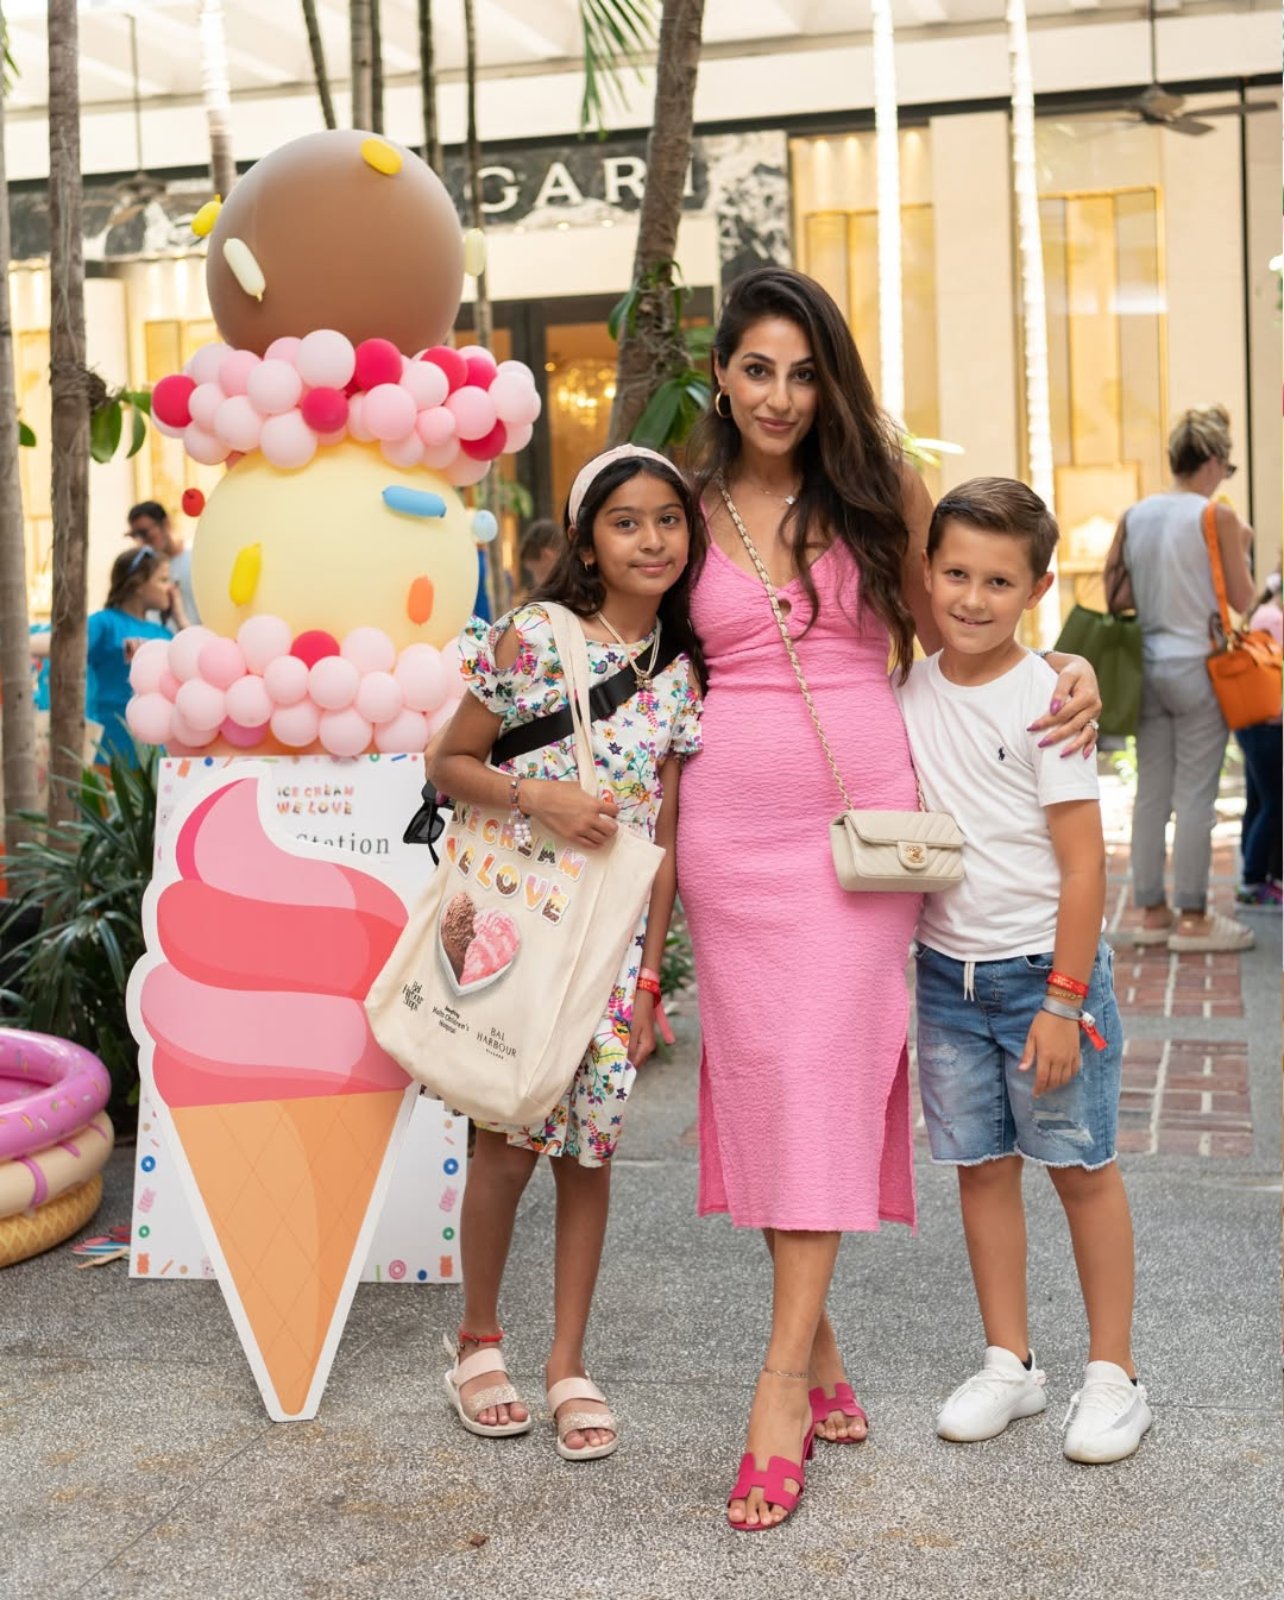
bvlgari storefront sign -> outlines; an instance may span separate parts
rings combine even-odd
[[[482,210],[492,224],[517,224],[535,216],[586,219],[595,214],[636,211],[641,205],[646,179],[645,140],[631,141],[591,142],[533,149],[520,147],[488,149],[481,172]],[[707,160],[697,140],[687,178],[683,209],[704,211],[708,200]],[[446,182],[462,212],[464,204],[464,163],[459,159],[447,158]]]

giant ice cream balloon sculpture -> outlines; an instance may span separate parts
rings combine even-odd
[[[207,502],[190,490],[185,507],[198,515],[192,574],[203,625],[141,647],[133,662],[129,725],[136,737],[182,755],[213,747],[248,751],[421,752],[460,694],[452,642],[469,615],[477,584],[476,540],[495,531],[489,512],[470,517],[456,491],[480,481],[496,457],[525,447],[541,405],[530,370],[518,361],[496,364],[486,350],[443,345],[459,308],[466,254],[453,206],[441,182],[412,151],[356,131],[306,136],[264,158],[240,179],[208,232],[207,288],[222,341],[199,348],[182,372],[159,380],[152,396],[153,422],[198,462],[230,468]]]
[[[224,342],[205,346],[153,392],[153,419],[199,461],[231,468],[200,511],[192,568],[203,625],[141,648],[133,662],[129,724],[137,737],[179,754],[420,753],[461,692],[453,643],[476,594],[478,528],[455,491],[480,480],[496,455],[525,445],[540,405],[529,369],[444,345],[459,304],[465,254],[452,204],[436,176],[409,150],[357,132],[328,132],[284,146],[243,176],[209,230],[208,295]],[[270,1415],[282,1420],[315,1414],[416,1091],[369,1033],[362,1002],[407,918],[399,895],[326,848],[273,837],[265,762],[224,763],[175,816],[143,909],[147,952],[130,981],[130,1013],[147,1086]]]

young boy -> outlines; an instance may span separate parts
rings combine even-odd
[[[1045,1165],[1066,1211],[1089,1325],[1090,1345],[1085,1381],[1073,1401],[1062,1448],[1073,1461],[1110,1462],[1134,1453],[1152,1418],[1132,1362],[1133,1246],[1129,1208],[1114,1152],[1123,1036],[1112,988],[1112,953],[1101,937],[1106,875],[1095,763],[1040,744],[1028,726],[1046,707],[1054,676],[1046,664],[1016,641],[1017,626],[1051,586],[1049,564],[1059,533],[1040,497],[1016,481],[977,478],[948,494],[935,509],[925,559],[925,579],[943,649],[915,667],[899,696],[927,806],[952,813],[965,836],[965,880],[948,892],[928,896],[917,934],[918,1074],[933,1160],[957,1166],[964,1230],[987,1343],[982,1369],[951,1394],[936,1420],[940,1437],[965,1443],[989,1438],[1046,1407],[1045,1378],[1028,1346],[1023,1163]]]

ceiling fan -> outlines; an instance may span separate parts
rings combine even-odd
[[[1270,101],[1237,101],[1210,107],[1200,107],[1196,113],[1182,113],[1186,97],[1172,92],[1158,83],[1156,44],[1156,0],[1150,0],[1148,10],[1151,75],[1151,82],[1121,109],[1133,114],[1128,120],[1148,125],[1163,127],[1188,136],[1198,136],[1214,131],[1208,118],[1235,116],[1242,117],[1252,113],[1274,111],[1277,103]]]
[[[108,228],[117,227],[129,221],[166,194],[166,184],[144,170],[142,145],[141,100],[137,42],[137,24],[135,14],[131,11],[127,16],[129,32],[135,138],[136,173],[122,180],[116,187],[117,203],[107,223]]]

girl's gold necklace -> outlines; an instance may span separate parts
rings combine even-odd
[[[640,641],[637,648],[628,644],[601,610],[596,615],[596,619],[625,651],[630,665],[634,671],[640,687],[649,687],[659,655],[662,625],[657,615],[649,661],[646,667],[642,666],[640,660],[646,640]]]

